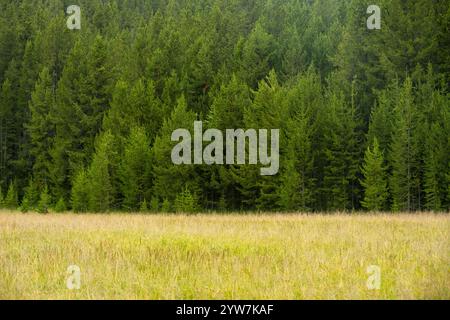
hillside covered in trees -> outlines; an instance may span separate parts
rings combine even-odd
[[[37,0],[0,0],[0,207],[45,210],[51,206],[57,211],[72,210],[76,212],[138,211],[237,211],[241,210],[290,211],[376,210],[412,211],[419,210],[448,211],[450,204],[450,99],[450,0],[376,0],[381,12],[381,30],[369,30],[366,24],[368,7],[374,1],[354,0]],[[172,148],[171,133],[178,128],[192,128],[194,120],[202,120],[205,128],[280,128],[280,170],[276,176],[259,176],[259,165],[174,165],[170,158]],[[81,30],[68,30],[66,8],[73,3],[81,7]]]

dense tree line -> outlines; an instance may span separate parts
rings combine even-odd
[[[82,30],[68,30],[65,9],[73,3],[63,0],[0,0],[0,207],[46,212],[51,206],[56,212],[65,210],[103,212],[114,210],[143,211],[254,210],[316,211],[339,210],[423,210],[448,211],[450,204],[450,104],[449,100],[450,66],[450,4],[448,0],[378,0],[382,13],[381,30],[368,30],[366,26],[368,0],[310,0],[78,0],[82,13]],[[171,163],[171,132],[178,128],[193,128],[194,120],[201,120],[207,128],[280,128],[280,172],[275,176],[259,176],[259,165],[176,166]]]

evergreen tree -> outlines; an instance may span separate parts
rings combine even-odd
[[[234,128],[245,128],[244,123],[244,110],[250,106],[252,102],[250,95],[250,89],[243,81],[238,79],[236,75],[232,75],[230,80],[222,84],[213,96],[211,109],[208,116],[208,127],[218,129],[223,132],[227,129]],[[238,209],[240,205],[240,197],[238,189],[239,185],[239,180],[235,178],[234,172],[239,169],[232,165],[224,165],[219,168],[212,166],[206,169],[209,171],[207,175],[208,179],[204,185],[204,189],[203,194],[207,194],[207,201],[214,207],[222,194],[226,198],[226,202],[225,206],[231,209]],[[225,136],[223,143],[225,147]]]
[[[148,208],[146,199],[144,199],[140,204],[139,212],[140,211],[142,213],[146,213],[148,212]]]
[[[401,89],[398,100],[395,107],[395,115],[393,136],[390,148],[389,162],[392,169],[392,173],[389,182],[392,198],[392,210],[397,211],[405,210],[408,211],[419,209],[418,196],[417,191],[419,178],[417,169],[418,161],[417,155],[418,147],[415,133],[416,121],[416,112],[412,94],[412,84],[410,79],[408,78]]]
[[[67,209],[64,199],[64,198],[61,197],[57,202],[54,207],[55,212],[58,213],[62,213],[68,210]]]
[[[194,213],[197,209],[196,198],[190,191],[187,187],[179,194],[178,194],[175,200],[175,211],[178,213]]]
[[[4,207],[4,198],[1,185],[0,186],[0,209]]]
[[[89,190],[88,182],[89,184],[88,176],[86,170],[81,169],[75,177],[73,183],[71,194],[71,204],[73,211],[77,213],[80,212],[88,212]]]
[[[374,138],[373,147],[368,147],[365,153],[364,163],[361,169],[364,179],[360,182],[364,188],[364,198],[362,201],[362,206],[371,211],[377,211],[385,209],[388,192],[387,185],[383,154],[379,146],[377,138]]]
[[[52,110],[52,120],[55,124],[57,137],[52,148],[52,161],[53,183],[57,189],[61,189],[64,192],[54,192],[58,197],[63,196],[69,188],[72,177],[80,168],[87,165],[94,152],[94,139],[100,131],[102,118],[109,105],[111,86],[111,75],[107,63],[107,47],[103,37],[97,36],[89,50],[86,48],[88,39],[77,41],[68,57],[61,79],[58,84],[55,106]]]
[[[168,199],[164,199],[162,203],[161,210],[161,212],[166,213],[167,213],[171,212],[172,208],[171,210],[171,204],[169,200]]]
[[[7,193],[4,200],[4,207],[12,210],[17,209],[19,201],[18,200],[18,193],[17,191],[15,182],[10,182]]]
[[[23,200],[27,202],[30,209],[32,209],[36,207],[38,203],[40,195],[39,189],[40,189],[38,184],[37,184],[33,178],[30,178],[28,185],[25,189],[25,194]]]
[[[307,211],[312,209],[314,185],[314,179],[312,175],[313,170],[312,145],[311,141],[312,131],[309,125],[309,120],[305,114],[300,114],[295,118],[287,123],[288,131],[288,141],[287,152],[283,155],[284,163],[282,162],[283,169],[281,175],[281,182],[278,189],[279,197],[279,204],[282,209],[287,210],[302,210]]]
[[[160,133],[156,139],[153,148],[153,170],[155,178],[153,189],[153,194],[158,195],[160,199],[168,200],[170,202],[174,202],[175,198],[184,188],[187,185],[191,191],[198,190],[200,185],[199,181],[199,177],[196,173],[194,165],[176,165],[172,163],[171,157],[172,149],[178,142],[171,141],[171,136],[173,131],[180,128],[187,129],[192,135],[195,118],[194,112],[188,111],[185,99],[182,96],[178,101],[177,106],[172,113],[170,119],[165,121]]]
[[[134,210],[139,208],[139,206],[145,198],[151,186],[151,150],[149,146],[149,140],[143,128],[138,127],[134,127],[131,131],[130,135],[126,144],[125,149],[119,169],[119,173],[121,184],[121,191],[124,197],[123,204],[123,208],[127,210]]]
[[[152,212],[158,212],[160,208],[160,204],[158,198],[154,196],[153,196],[150,203],[150,207]]]
[[[9,180],[13,179],[12,163],[13,157],[13,148],[15,131],[14,130],[14,116],[13,112],[14,108],[14,97],[11,82],[7,78],[1,86],[0,97],[0,185],[6,186]]]
[[[378,96],[374,109],[372,110],[367,137],[367,141],[370,143],[374,142],[376,137],[379,144],[380,150],[385,154],[388,152],[390,143],[392,138],[393,124],[393,116],[392,112],[393,106],[392,100],[396,101],[395,100],[396,92],[395,90],[383,90]],[[389,99],[389,97],[393,97],[394,99]]]
[[[33,170],[33,174],[38,185],[43,186],[49,181],[49,169],[51,161],[51,156],[49,152],[52,145],[52,137],[55,134],[54,127],[49,116],[50,110],[54,102],[54,98],[50,74],[48,69],[44,68],[40,74],[34,90],[31,96],[30,106],[31,116],[31,120],[27,126],[28,132],[31,138],[31,148],[30,152],[34,159]]]
[[[431,125],[426,142],[426,151],[424,169],[425,169],[424,180],[425,201],[426,199],[425,207],[430,210],[439,211],[445,207],[446,199],[445,201],[446,193],[446,175],[448,159],[448,144],[445,138],[446,134],[442,127],[435,123]]]
[[[90,212],[108,212],[112,207],[114,199],[114,193],[111,181],[111,172],[110,159],[113,136],[108,131],[101,136],[99,138],[95,153],[91,164],[88,171],[88,207]]]
[[[259,86],[254,98],[253,103],[244,109],[244,122],[245,128],[260,129],[267,129],[268,141],[270,141],[271,129],[278,129],[282,127],[283,117],[286,113],[286,105],[283,99],[283,92],[278,80],[276,73],[273,69],[264,81],[260,81]],[[261,176],[260,171],[261,164],[257,166],[248,164],[240,167],[232,173],[240,185],[238,188],[241,193],[242,201],[248,208],[267,209],[274,209],[277,207],[278,197],[276,192],[278,185],[279,174],[272,176]],[[278,142],[281,146],[283,141]]]
[[[325,201],[327,209],[334,210],[348,210],[357,208],[359,201],[359,190],[357,180],[357,174],[359,170],[361,149],[360,151],[361,136],[360,138],[358,119],[354,103],[347,105],[342,95],[338,93],[330,92],[328,99],[328,112],[327,127],[323,132],[326,144],[324,151],[326,162],[324,169],[324,174],[322,195],[326,197]]]
[[[46,185],[41,193],[39,201],[37,207],[37,211],[40,213],[46,214],[47,213],[51,203],[51,199],[48,188]]]
[[[30,203],[27,197],[25,196],[22,200],[20,207],[20,211],[23,213],[27,213],[31,208]]]

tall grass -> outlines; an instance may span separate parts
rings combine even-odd
[[[25,214],[2,211],[0,215],[0,298],[7,299],[335,299],[450,299],[450,219],[448,215],[417,214],[375,215],[281,215],[174,215],[170,216],[129,214],[97,215],[53,214],[49,215]],[[69,290],[66,286],[67,268],[71,264],[81,268],[81,289]],[[369,276],[366,271],[371,264],[381,267],[381,286],[379,290],[369,290],[366,283]]]

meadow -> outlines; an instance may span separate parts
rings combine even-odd
[[[332,214],[328,215],[284,214],[221,215],[215,214],[181,215],[103,214],[50,214],[46,215],[0,211],[0,299],[450,299],[450,215],[420,214]],[[66,285],[67,269],[71,265],[79,265],[81,285],[79,290],[69,290]],[[367,287],[368,273],[367,268],[372,265],[380,266],[381,274],[381,288],[371,290]]]

